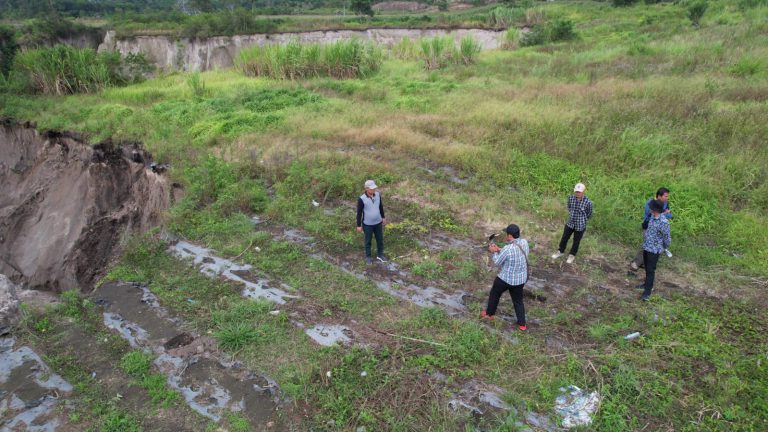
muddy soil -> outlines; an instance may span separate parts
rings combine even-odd
[[[239,412],[248,419],[254,430],[288,430],[286,419],[290,407],[281,397],[277,384],[267,377],[247,369],[239,362],[226,359],[219,353],[217,345],[211,338],[197,336],[192,329],[181,320],[171,316],[159,303],[156,297],[145,287],[138,284],[106,283],[95,294],[96,301],[105,307],[104,322],[106,326],[116,331],[134,347],[151,350],[157,357],[155,365],[167,378],[168,385],[181,393],[187,404],[196,412],[216,422],[222,421],[228,412]]]
[[[52,132],[39,133],[32,125],[1,121],[0,126],[0,254],[0,272],[28,288],[61,290],[90,287],[98,278],[121,243],[129,234],[143,231],[157,224],[163,212],[170,205],[169,185],[166,179],[148,168],[152,157],[135,144],[104,142],[91,147],[76,134]]]

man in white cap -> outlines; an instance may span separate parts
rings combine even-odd
[[[593,204],[584,194],[586,188],[583,183],[577,183],[574,187],[574,193],[568,197],[567,206],[569,216],[564,229],[559,246],[558,251],[552,255],[552,259],[557,259],[563,255],[566,247],[571,235],[575,237],[566,262],[572,264],[578,251],[580,243],[586,229],[588,219],[592,217]]]
[[[358,232],[364,232],[364,240],[366,260],[366,264],[372,264],[371,247],[372,236],[375,236],[377,245],[377,259],[385,264],[388,260],[384,254],[383,231],[383,227],[386,222],[381,196],[377,189],[376,183],[372,180],[367,180],[364,185],[365,191],[358,199],[356,220]]]

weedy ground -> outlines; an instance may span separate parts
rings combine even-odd
[[[170,212],[165,229],[246,263],[302,294],[292,307],[308,315],[358,324],[374,342],[369,348],[318,348],[286,319],[269,315],[270,306],[241,299],[236,287],[200,275],[167,254],[165,243],[151,235],[133,239],[109,277],[146,282],[166,306],[195,324],[253,368],[266,371],[294,401],[306,429],[350,430],[363,425],[375,430],[471,430],[475,427],[515,430],[513,417],[482,426],[446,408],[447,388],[474,378],[502,386],[511,405],[550,414],[560,386],[571,384],[600,391],[604,398],[590,430],[762,430],[768,428],[768,347],[763,337],[768,236],[766,232],[768,107],[768,7],[714,1],[696,29],[680,5],[663,4],[616,8],[603,3],[571,2],[544,6],[546,16],[573,19],[578,37],[573,41],[481,54],[477,64],[426,71],[419,61],[386,60],[378,74],[366,79],[281,81],[247,78],[233,71],[206,72],[196,77],[176,73],[94,95],[53,98],[5,95],[3,114],[37,122],[40,127],[83,131],[95,141],[109,137],[142,140],[157,160],[172,163],[171,177],[184,185],[185,194]],[[271,229],[294,227],[314,237],[318,250],[363,269],[361,240],[354,230],[354,203],[368,177],[381,185],[390,226],[386,231],[387,253],[421,285],[468,291],[471,313],[480,312],[493,277],[480,246],[485,235],[515,221],[532,244],[533,274],[545,279],[572,277],[563,292],[527,304],[534,324],[513,343],[473,317],[453,318],[438,308],[421,309],[393,298],[293,242],[275,239]],[[661,260],[656,294],[649,304],[639,303],[634,286],[642,275],[627,274],[627,264],[639,243],[642,205],[660,185],[671,188],[673,260]],[[565,220],[564,200],[576,182],[583,181],[596,207],[575,266],[549,261]],[[439,346],[382,337],[382,332],[433,341]],[[456,246],[434,248],[431,239],[438,236],[457,239]],[[629,343],[622,336],[637,330],[644,336]],[[250,223],[253,213],[268,221],[263,227]],[[448,377],[448,383],[433,380],[435,370]],[[512,314],[507,297],[501,307]]]

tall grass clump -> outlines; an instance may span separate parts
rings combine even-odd
[[[462,38],[457,47],[453,38],[449,36],[443,36],[445,37],[423,38],[418,41],[421,49],[421,58],[424,62],[425,69],[430,70],[440,69],[451,64],[470,64],[475,63],[481,48],[479,44],[473,37],[469,36]]]
[[[705,13],[708,8],[708,4],[706,0],[695,0],[687,5],[687,13],[690,20],[693,26],[699,27],[701,19]]]
[[[419,58],[418,47],[416,43],[408,37],[403,37],[397,44],[393,45],[390,51],[393,57],[402,60],[415,60]]]
[[[338,79],[360,78],[369,76],[378,71],[383,60],[383,54],[381,48],[371,43],[366,44],[357,39],[322,45],[316,44],[303,44],[295,40],[283,45],[270,45],[242,50],[236,61],[236,67],[248,76],[264,76],[281,79],[300,79],[326,76]]]
[[[516,22],[523,20],[525,17],[525,10],[519,8],[495,7],[488,15],[488,26],[495,28],[507,28],[511,26]]]
[[[138,80],[139,76],[130,76],[130,72],[118,53],[104,53],[98,54],[92,49],[79,49],[64,45],[56,45],[50,48],[33,49],[20,53],[16,56],[10,73],[11,79],[24,91],[32,93],[40,93],[52,95],[62,95],[78,93],[91,93],[100,91],[110,86],[119,85]]]
[[[503,40],[501,46],[504,50],[505,49],[509,50],[517,48],[520,38],[520,32],[517,28],[511,27],[504,33]]]

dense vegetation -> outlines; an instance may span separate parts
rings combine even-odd
[[[607,2],[560,2],[513,13],[496,10],[493,20],[515,19],[542,26],[544,37],[533,45],[513,30],[506,50],[479,53],[476,61],[429,70],[419,58],[420,43],[405,43],[373,73],[345,81],[311,75],[290,82],[226,71],[162,76],[140,84],[69,97],[27,96],[7,91],[1,95],[2,115],[35,120],[41,128],[76,129],[96,140],[112,137],[143,141],[159,160],[172,162],[171,176],[186,186],[186,196],[172,209],[167,229],[247,263],[301,291],[303,305],[325,316],[441,344],[437,346],[392,343],[381,349],[316,349],[297,328],[269,315],[269,308],[226,293],[229,288],[195,273],[165,253],[166,244],[154,238],[136,239],[110,277],[146,282],[172,308],[237,352],[250,365],[269,372],[293,398],[314,408],[307,428],[394,430],[462,430],[467,419],[446,412],[440,400],[442,388],[426,378],[436,371],[462,382],[473,378],[502,385],[511,404],[548,413],[560,386],[572,384],[600,391],[604,398],[592,429],[603,431],[656,430],[700,431],[765,430],[768,416],[768,375],[764,289],[768,258],[768,124],[768,6],[763,2],[712,1],[696,21],[687,4],[639,4],[618,8]],[[479,311],[492,276],[461,247],[431,250],[429,237],[438,232],[475,242],[478,233],[516,221],[534,245],[532,258],[537,271],[562,272],[545,257],[555,249],[564,217],[564,200],[576,181],[585,182],[596,209],[573,272],[589,280],[561,301],[529,304],[529,312],[541,322],[514,344],[475,322],[448,317],[443,311],[405,306],[327,261],[252,225],[251,214],[312,234],[321,250],[342,256],[359,256],[360,242],[353,229],[353,203],[367,177],[382,184],[389,208],[388,251],[402,268],[431,285],[457,287],[475,294],[472,312]],[[639,305],[635,293],[615,282],[626,278],[624,269],[639,240],[642,204],[660,185],[672,189],[674,259],[663,261],[658,278],[670,282],[650,304]],[[640,328],[644,336],[629,344],[621,336]],[[516,430],[512,414],[498,430]],[[424,393],[409,394],[415,383]]]

